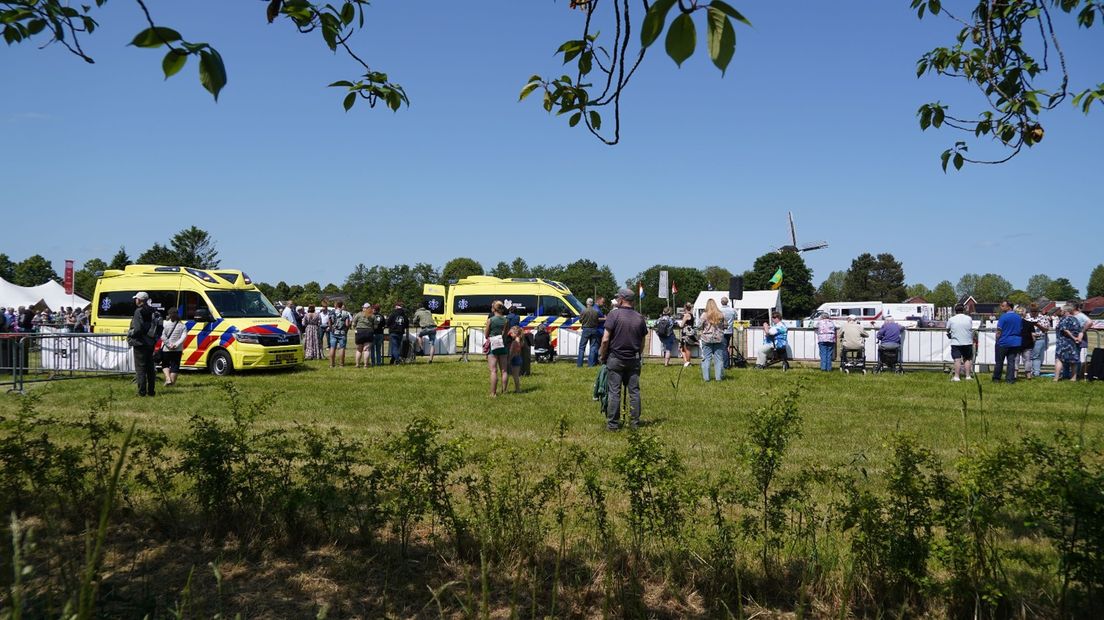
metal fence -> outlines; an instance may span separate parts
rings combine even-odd
[[[7,387],[7,391],[24,391],[25,383],[133,373],[133,357],[125,335],[59,332],[53,333],[0,333],[0,388]]]

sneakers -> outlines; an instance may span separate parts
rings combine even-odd
[[[968,381],[972,381],[973,379],[973,377],[968,375],[964,377],[964,380]]]
[[[954,375],[952,379],[953,382],[960,382],[961,380],[958,375]]]
[[[682,365],[685,367],[689,367],[691,364],[691,362],[687,361]]]

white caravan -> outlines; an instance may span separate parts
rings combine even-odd
[[[829,317],[840,326],[847,321],[848,317],[853,316],[862,323],[874,326],[880,326],[886,318],[892,317],[897,322],[907,327],[923,326],[933,321],[935,314],[934,304],[926,303],[907,304],[903,303],[885,303],[878,301],[858,301],[854,302],[836,302],[824,303],[813,312],[809,320],[814,320],[822,312],[827,312]]]

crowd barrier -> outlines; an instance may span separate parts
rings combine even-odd
[[[113,334],[71,333],[57,328],[43,328],[37,333],[0,333],[0,386],[7,386],[9,391],[23,391],[25,383],[33,382],[96,376],[133,373],[133,357],[125,335]]]

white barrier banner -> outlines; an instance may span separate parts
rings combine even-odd
[[[41,350],[41,361],[43,369],[54,370],[95,371],[115,371],[124,372],[133,371],[133,356],[124,336],[108,338],[104,337],[83,337],[79,335],[68,337],[39,339]],[[64,330],[56,328],[42,328],[39,333],[46,334],[68,334]]]
[[[457,340],[455,328],[438,328],[435,330],[434,349],[435,355],[449,355],[457,352]],[[428,342],[427,338],[419,335],[418,338],[419,342],[418,349],[423,354],[428,354],[427,347]],[[421,330],[416,333],[420,334]]]

